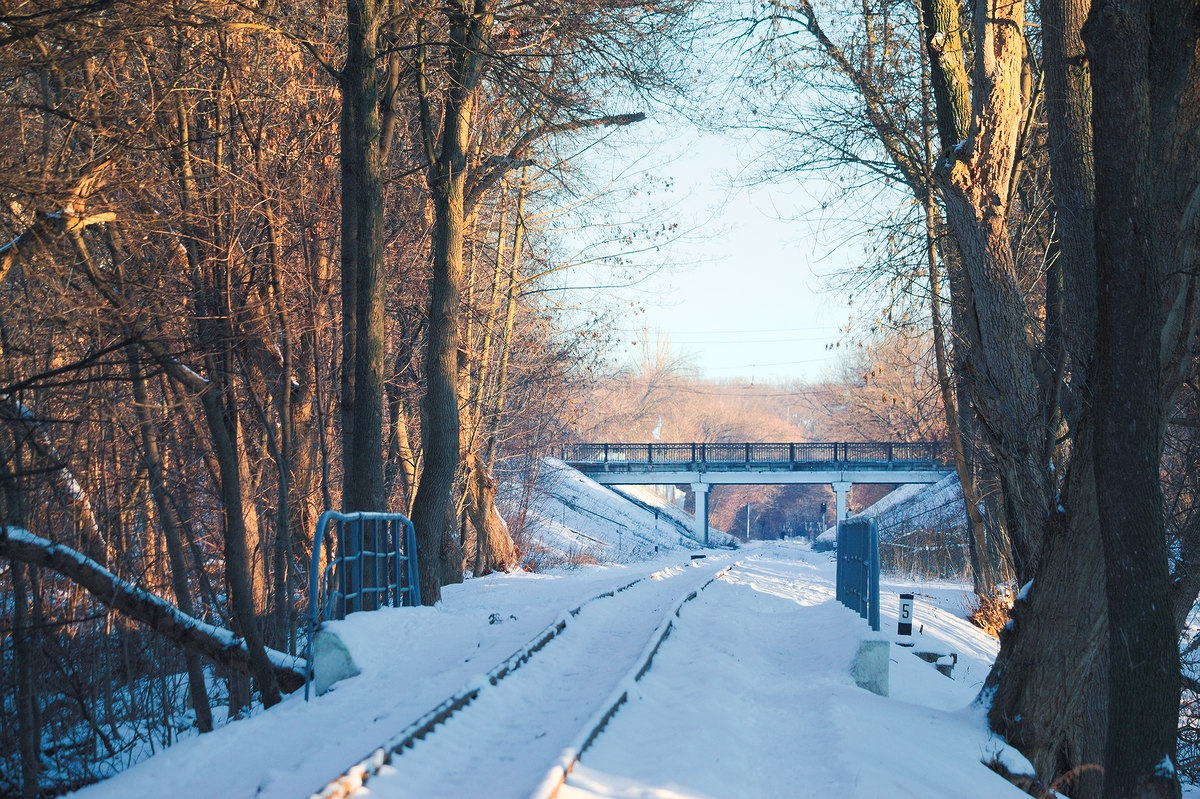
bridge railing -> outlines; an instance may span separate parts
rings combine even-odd
[[[939,464],[947,462],[945,448],[941,442],[810,442],[788,443],[707,443],[580,443],[564,445],[561,449],[561,457],[565,462],[580,464],[779,464],[829,463],[922,463]]]

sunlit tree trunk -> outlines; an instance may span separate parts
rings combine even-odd
[[[440,135],[435,133],[422,60],[417,67],[424,147],[429,164],[429,181],[434,200],[434,229],[432,235],[432,269],[429,320],[424,368],[426,389],[422,410],[423,468],[413,507],[413,521],[417,531],[420,560],[422,600],[429,604],[438,602],[443,579],[461,579],[462,555],[454,543],[452,491],[460,456],[459,375],[459,296],[464,274],[463,248],[467,154],[475,108],[475,94],[482,76],[495,6],[488,0],[453,0],[449,14],[449,72]],[[419,54],[425,44],[418,42]]]

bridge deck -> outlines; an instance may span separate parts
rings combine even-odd
[[[939,442],[802,442],[798,443],[584,443],[562,446],[561,458],[571,466],[589,474],[610,473],[709,472],[729,472],[886,471],[944,471],[948,468],[944,446]]]

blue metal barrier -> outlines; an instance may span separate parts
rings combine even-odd
[[[421,604],[417,563],[415,530],[411,520],[400,514],[365,512],[345,513],[326,511],[319,519],[313,541],[309,583],[310,601],[306,648],[306,673],[305,700],[309,699],[309,685],[313,678],[313,640],[323,621],[344,618],[349,613],[386,607],[417,606]]]
[[[415,531],[410,519],[400,514],[363,512],[347,513],[327,511],[319,519],[314,537],[310,570],[310,623],[314,628],[326,619],[342,619],[349,613],[388,606],[421,605],[417,567]],[[322,553],[325,553],[325,567],[321,569]]]
[[[875,521],[867,516],[838,523],[836,599],[868,620],[872,630],[880,631],[879,606],[879,579],[878,530]]]

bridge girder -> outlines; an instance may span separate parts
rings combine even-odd
[[[831,484],[841,482],[860,484],[933,484],[952,473],[949,469],[830,470],[792,471],[751,470],[735,471],[666,470],[649,472],[591,470],[574,466],[593,480],[604,485],[676,485],[683,484],[742,485]]]
[[[620,472],[580,469],[591,478],[602,485],[670,485],[689,484],[696,496],[696,508],[694,528],[695,539],[708,547],[709,531],[707,493],[713,485],[827,484],[834,488],[836,499],[835,519],[840,522],[845,515],[848,489],[854,484],[934,484],[953,472],[945,469],[907,469],[783,471],[764,470],[730,471],[624,471]]]

